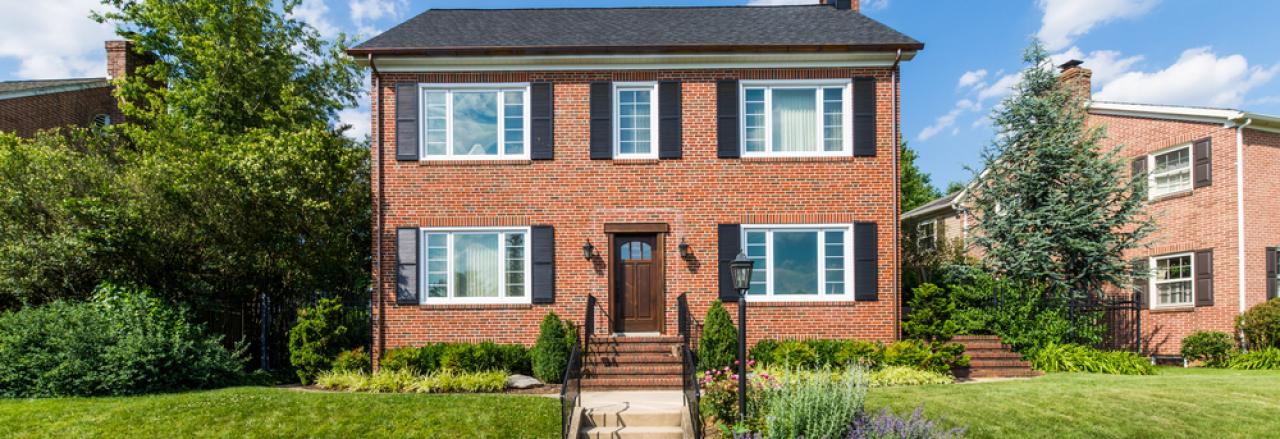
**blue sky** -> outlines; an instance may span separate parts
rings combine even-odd
[[[1229,107],[1280,115],[1280,52],[1273,43],[1280,40],[1280,27],[1273,22],[1280,14],[1280,2],[1259,0],[1224,3],[1210,0],[985,0],[945,1],[901,0],[862,0],[864,13],[926,43],[926,49],[903,67],[903,135],[922,156],[918,163],[940,188],[950,181],[966,181],[971,175],[966,166],[978,166],[980,152],[993,135],[986,117],[1008,92],[1021,65],[1020,54],[1032,37],[1042,37],[1057,60],[1080,58],[1094,71],[1094,92],[1097,99],[1153,103]],[[90,10],[99,7],[97,0],[0,0],[0,80],[106,76],[101,42],[112,37],[111,30],[86,18]],[[345,33],[369,37],[429,8],[565,7],[582,6],[726,5],[748,3],[811,3],[817,0],[622,0],[600,1],[546,0],[306,0],[295,14],[316,26],[325,36]],[[361,133],[368,132],[367,108],[349,108],[339,116]]]

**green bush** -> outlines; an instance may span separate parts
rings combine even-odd
[[[407,370],[381,370],[373,374],[351,371],[341,371],[323,372],[316,377],[316,385],[324,389],[359,392],[386,393],[412,392],[419,393],[460,393],[499,392],[505,389],[506,374],[500,371],[470,372],[441,371],[430,374],[417,374]]]
[[[343,371],[368,372],[371,370],[371,365],[370,356],[364,350],[364,348],[355,348],[357,349],[342,351],[337,357],[334,362],[333,371]]]
[[[860,340],[845,340],[840,349],[836,352],[834,360],[830,363],[833,367],[836,366],[846,367],[852,365],[859,365],[868,368],[875,368],[880,366],[884,361],[884,353],[885,347],[882,343]]]
[[[163,304],[146,290],[106,283],[98,287],[91,302],[74,303],[56,302],[47,305],[29,307],[0,315],[0,397],[35,397],[125,395],[219,387],[243,382],[245,362],[242,345],[231,351],[222,346],[220,337],[209,334],[203,326],[189,322],[183,309]]]
[[[307,384],[320,372],[331,370],[338,354],[351,346],[345,346],[348,328],[342,321],[345,315],[341,302],[335,298],[322,299],[313,307],[299,310],[296,324],[289,332],[289,342],[290,360],[302,384]]]
[[[913,289],[911,299],[908,303],[910,311],[907,319],[902,326],[904,332],[908,338],[922,340],[929,343],[944,342],[950,341],[960,327],[951,319],[956,307],[955,301],[947,291],[931,283],[925,283]]]
[[[897,366],[918,367],[926,362],[930,357],[933,354],[928,345],[921,341],[917,340],[901,340],[887,346],[884,351],[884,364],[890,366]]]
[[[1031,357],[1032,368],[1046,372],[1076,372],[1133,375],[1151,375],[1155,373],[1155,368],[1148,360],[1133,352],[1107,352],[1080,345],[1068,344],[1050,344],[1035,352]]]
[[[1220,366],[1229,356],[1233,347],[1231,336],[1223,332],[1209,331],[1199,331],[1183,339],[1181,350],[1181,355],[1186,359],[1192,361],[1201,361],[1212,367]]]
[[[420,368],[421,363],[419,356],[422,349],[410,347],[391,348],[383,353],[379,361],[380,370],[393,371],[410,371],[414,373],[424,373]]]
[[[788,340],[782,342],[773,352],[773,364],[788,368],[812,368],[816,366],[818,362],[818,357],[816,351],[807,342],[795,340]]]
[[[1225,361],[1227,367],[1240,370],[1280,370],[1280,348],[1266,348],[1238,354],[1231,357]]]
[[[866,373],[859,367],[849,367],[842,373],[835,373],[827,369],[803,376],[779,377],[779,385],[764,390],[765,420],[769,437],[788,438],[804,437],[809,438],[830,438],[843,437],[857,415],[862,412],[868,384]]]
[[[718,299],[710,306],[703,324],[702,333],[698,345],[698,370],[712,370],[731,365],[737,357],[738,349],[737,341],[738,333],[736,328],[723,304]]]
[[[774,339],[761,339],[749,350],[748,357],[763,365],[770,365],[775,364],[774,352],[781,345],[782,341]]]
[[[1100,339],[1100,328],[1078,328],[1073,332],[1064,301],[1045,301],[1045,287],[1037,285],[1020,284],[997,279],[990,274],[970,269],[961,269],[948,278],[947,288],[956,302],[956,309],[952,316],[959,334],[993,334],[998,336],[1015,351],[1026,355],[1048,344],[1091,343]]]
[[[906,386],[933,384],[951,384],[954,380],[951,375],[904,366],[889,366],[878,370],[871,371],[868,375],[869,385],[873,387]]]
[[[1257,350],[1271,348],[1280,348],[1280,297],[1254,306],[1236,318],[1236,327],[1244,336],[1246,347],[1251,350]]]
[[[531,370],[529,350],[520,345],[508,344],[497,344],[490,341],[478,343],[430,343],[418,348],[407,347],[391,349],[384,356],[381,362],[382,368],[395,371],[410,370],[419,374],[428,374],[440,371],[467,372],[502,371],[523,374],[531,374]]]
[[[544,318],[540,325],[540,333],[533,348],[530,353],[533,373],[536,378],[547,383],[561,383],[567,366],[572,347],[568,337],[572,333],[554,312],[549,312]]]

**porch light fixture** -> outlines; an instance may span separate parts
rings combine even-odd
[[[592,260],[595,256],[594,247],[589,240],[582,247],[584,259],[588,260]]]
[[[690,247],[682,237],[679,246],[678,244],[679,253],[682,259],[686,259],[687,260],[693,257]]]
[[[738,378],[739,422],[745,422],[746,414],[747,363],[746,342],[746,305],[747,293],[750,287],[753,265],[753,261],[747,258],[744,253],[740,251],[737,257],[730,262],[730,268],[732,283],[739,295],[737,306],[738,310]]]

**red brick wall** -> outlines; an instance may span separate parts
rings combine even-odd
[[[1245,204],[1245,245],[1246,307],[1253,306],[1266,300],[1266,285],[1265,248],[1280,246],[1280,171],[1280,134],[1246,129],[1244,133],[1244,147]]]
[[[30,136],[39,130],[71,125],[88,126],[97,114],[109,114],[114,122],[120,122],[123,118],[111,93],[112,87],[101,87],[96,88],[0,100],[0,131],[15,132],[20,136]]]
[[[1104,149],[1122,145],[1122,156],[1128,160],[1168,148],[1208,137],[1212,137],[1212,185],[1149,202],[1147,212],[1156,221],[1157,229],[1147,240],[1148,247],[1125,254],[1126,258],[1146,257],[1199,250],[1212,249],[1214,253],[1214,306],[1144,311],[1142,325],[1146,346],[1153,354],[1178,355],[1183,337],[1203,329],[1233,333],[1235,315],[1239,308],[1238,282],[1236,177],[1235,160],[1236,130],[1219,124],[1137,118],[1092,114],[1089,118],[1090,126],[1105,126],[1107,137],[1103,142]],[[1258,258],[1264,257],[1259,243]],[[1152,300],[1146,296],[1144,304]]]
[[[894,263],[896,196],[894,184],[890,69],[823,68],[813,69],[695,70],[691,71],[386,74],[382,79],[383,112],[373,122],[385,133],[381,161],[386,166],[384,260],[379,275],[383,304],[374,309],[384,320],[379,328],[387,348],[444,340],[493,340],[531,344],[537,335],[539,321],[549,310],[580,322],[588,293],[607,305],[608,253],[604,223],[662,222],[671,225],[665,243],[666,303],[664,334],[676,333],[676,296],[687,292],[695,316],[700,322],[717,294],[717,223],[847,223],[870,220],[879,223],[879,302],[752,304],[748,332],[752,341],[765,337],[831,337],[888,340],[895,339],[898,295],[893,286],[898,273]],[[393,240],[397,226],[475,226],[501,224],[518,225],[551,224],[556,228],[556,303],[548,305],[402,306],[394,305]],[[428,164],[394,161],[394,83],[398,81],[443,82],[507,82],[554,81],[555,160],[498,163]],[[857,76],[877,76],[877,155],[873,157],[785,160],[716,158],[716,79],[757,79],[849,78]],[[683,81],[683,158],[678,160],[594,161],[588,159],[588,89],[590,80],[651,80],[676,79]],[[582,259],[581,246],[590,239],[602,256],[595,263]],[[683,238],[692,248],[694,261],[681,260],[675,248]],[[598,312],[597,327],[602,334],[608,320]]]

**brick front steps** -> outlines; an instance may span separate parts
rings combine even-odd
[[[970,366],[965,368],[958,368],[953,371],[958,378],[1028,377],[1041,376],[1041,372],[1031,369],[1029,363],[1021,359],[1019,355],[1011,350],[1009,346],[1002,343],[998,336],[957,336],[952,341],[964,345],[966,349],[965,354],[970,357]]]
[[[583,388],[588,390],[653,389],[681,389],[681,359],[679,355],[680,336],[655,336],[635,337],[603,336],[593,338],[585,359],[582,383]]]

